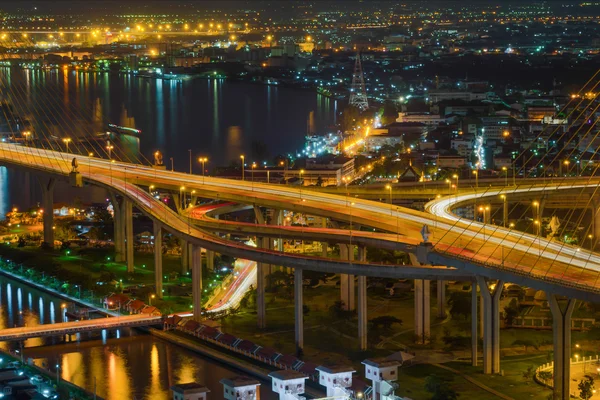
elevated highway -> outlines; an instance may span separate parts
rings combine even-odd
[[[296,327],[297,345],[302,345],[302,269],[359,276],[358,303],[365,303],[366,276],[393,278],[471,280],[476,277],[484,302],[484,372],[499,372],[498,303],[503,282],[511,282],[547,291],[554,311],[558,295],[590,301],[600,301],[600,258],[575,247],[557,244],[538,237],[464,220],[438,210],[461,202],[462,194],[445,198],[446,203],[436,202],[428,207],[432,214],[362,199],[310,190],[302,187],[288,187],[198,176],[127,163],[77,156],[80,164],[80,173],[87,182],[118,194],[154,220],[156,238],[166,229],[193,246],[194,276],[198,276],[199,247],[265,264],[284,265],[295,269]],[[145,188],[151,186],[182,194],[194,191],[197,196],[247,205],[300,212],[373,228],[373,234],[353,231],[312,228],[276,227],[256,224],[233,226],[227,222],[201,221],[202,227],[195,226],[190,217],[179,214],[155,199]],[[414,254],[412,266],[369,263],[350,259],[343,260],[284,253],[273,250],[252,247],[223,238],[209,231],[226,232],[240,229],[258,236],[303,237],[320,240],[328,238],[339,243],[369,244]],[[67,178],[73,155],[53,151],[0,143],[0,163],[33,170],[49,179]],[[590,187],[598,183],[580,180],[557,186],[550,190],[569,190]],[[155,252],[157,291],[160,296],[162,284],[161,252]],[[563,320],[559,333],[564,336],[570,315],[555,311],[554,320]],[[194,278],[194,310],[199,310],[198,279]],[[416,297],[421,297],[429,288],[422,283],[415,284]],[[426,224],[431,232],[428,243],[422,243],[421,230]],[[366,329],[365,309],[359,308],[359,328]],[[497,196],[505,189],[488,189],[486,195]],[[535,186],[513,189],[536,191],[549,190]],[[52,189],[51,180],[45,187],[46,197]],[[496,285],[488,285],[487,279],[499,280]],[[564,362],[558,361],[557,368],[568,368]],[[564,354],[566,340],[561,339],[562,349]]]

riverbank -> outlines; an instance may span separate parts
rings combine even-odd
[[[147,331],[154,336],[212,359],[246,373],[266,382],[270,382],[271,380],[268,375],[273,370],[268,370],[241,359],[216,350],[192,340],[170,333],[151,328]],[[306,394],[312,397],[323,397],[325,393],[316,389],[306,386]]]
[[[151,335],[165,341],[206,357],[247,374],[251,375],[265,382],[271,382],[268,374],[272,371],[253,364],[240,358],[225,353],[188,339],[152,328],[132,328]],[[76,298],[39,284],[12,272],[0,269],[0,275],[8,277],[23,284],[70,302],[86,307],[94,308],[105,315],[116,317],[117,313],[110,310],[103,309],[97,305],[85,300]],[[322,397],[325,393],[313,388],[307,387],[305,392],[312,397]],[[83,391],[87,394],[88,392],[84,389],[69,382],[68,384]],[[50,372],[38,367],[37,367],[45,376]],[[56,379],[56,375],[54,373],[51,378]]]

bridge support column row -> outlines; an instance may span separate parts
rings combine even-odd
[[[420,344],[424,344],[428,342],[430,337],[430,280],[415,279],[414,284],[415,308],[415,330],[416,342]]]
[[[340,274],[340,288],[341,300],[343,304],[343,307],[345,310],[352,311],[356,309],[355,300],[355,294],[354,275],[344,274]],[[339,244],[340,252],[340,259],[345,260],[350,262],[354,261],[354,247],[351,245],[343,244]]]
[[[296,348],[298,353],[302,350],[304,346],[303,323],[303,274],[301,269],[295,267],[294,272],[294,290],[295,312],[295,336]]]
[[[477,275],[477,279],[483,301],[483,362],[484,374],[491,374],[500,373],[500,330],[499,303],[504,284],[502,280],[497,281],[493,289],[489,287],[485,279]]]
[[[156,221],[154,221],[153,229],[154,239],[154,251],[155,285],[156,297],[161,298],[163,297],[162,287],[163,283],[162,256],[162,228],[160,224]]]
[[[366,351],[368,346],[367,339],[367,323],[368,319],[367,304],[367,276],[358,276],[357,282],[358,284],[357,306],[358,312],[358,325],[359,347],[361,351]],[[366,247],[359,247],[358,254],[359,261],[366,261]]]
[[[562,308],[558,301],[557,296],[547,292],[547,297],[553,317],[553,333],[554,355],[553,376],[554,376],[553,399],[558,400],[566,400],[570,399],[570,370],[571,348],[571,318],[574,308],[576,300],[570,298],[566,302],[566,307]]]
[[[192,285],[193,307],[193,316],[195,321],[200,321],[202,317],[202,260],[201,247],[194,245],[192,245],[190,250],[191,254],[192,266]]]
[[[54,248],[54,237],[53,206],[53,197],[55,182],[54,178],[47,179],[39,178],[38,180],[42,189],[43,226],[43,245],[50,248]]]

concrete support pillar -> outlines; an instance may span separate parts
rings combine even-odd
[[[122,201],[117,197],[115,193],[110,192],[110,197],[113,208],[113,216],[114,234],[113,239],[115,251],[115,262],[125,262],[126,258],[125,241],[125,227],[124,222]]]
[[[351,311],[356,309],[355,302],[355,298],[354,275],[344,274],[340,274],[340,288],[341,300],[344,305],[344,309]],[[354,247],[351,245],[343,244],[339,244],[340,250],[340,259],[349,261],[351,263],[354,259]]]
[[[499,330],[500,326],[499,311],[499,307],[500,297],[504,286],[504,282],[500,280],[491,288],[482,276],[477,276],[477,280],[483,301],[483,360],[484,374],[489,374],[500,373],[500,345]]]
[[[446,286],[445,281],[441,280],[437,280],[437,300],[438,314],[438,318],[443,319],[446,317],[445,304],[446,306]]]
[[[367,304],[367,276],[358,276],[358,325],[359,347],[361,351],[367,350],[367,323],[368,319]]]
[[[416,342],[420,344],[424,344],[428,342],[430,337],[430,281],[418,279],[414,281],[415,309],[415,332]]]
[[[207,262],[207,270],[210,271],[214,271],[214,264],[215,252],[211,250],[207,250],[206,252]]]
[[[358,293],[357,297],[358,321],[358,325],[359,347],[361,351],[366,351],[368,346],[367,341],[367,325],[368,321],[367,302],[367,276],[358,276]],[[362,246],[358,248],[358,260],[362,262],[366,262],[366,248]]]
[[[42,189],[43,226],[43,244],[50,248],[54,248],[54,239],[53,206],[53,198],[55,182],[54,178],[47,179],[39,178],[38,180]]]
[[[193,307],[193,312],[194,320],[200,321],[202,317],[201,313],[202,311],[202,262],[201,247],[194,245],[192,245],[190,250],[192,263],[191,267],[192,271],[192,285]]]
[[[477,367],[478,361],[478,336],[477,332],[478,330],[477,297],[477,282],[473,282],[472,285],[471,310],[471,333],[472,355],[472,365]]]
[[[553,317],[553,333],[554,355],[553,375],[554,377],[553,400],[570,400],[570,370],[571,348],[571,318],[574,308],[576,300],[572,299],[566,300],[565,309],[561,308],[556,295],[547,293],[547,297]]]
[[[259,262],[257,265],[257,288],[256,286],[257,293],[256,297],[257,311],[257,324],[259,329],[266,329],[266,313],[265,290],[265,278],[266,274],[265,273],[266,265]]]
[[[189,270],[190,260],[189,249],[188,242],[184,239],[180,240],[181,254],[181,275],[186,275]]]
[[[324,258],[328,257],[328,242],[321,242],[322,250],[322,257],[324,257]],[[322,220],[322,228],[327,228],[327,219],[328,218],[322,217],[321,222]]]
[[[302,270],[297,267],[294,271],[294,290],[295,312],[295,338],[296,346],[297,350],[303,349],[304,345],[303,328],[303,277]]]
[[[132,206],[132,202],[126,199],[122,203],[123,210],[122,214],[124,219],[125,233],[126,258],[127,266],[127,270],[130,274],[134,272],[134,238],[133,227]]]
[[[163,297],[162,287],[163,283],[162,256],[162,228],[158,222],[154,221],[154,233],[154,242],[155,280],[155,285],[156,295],[159,299]]]

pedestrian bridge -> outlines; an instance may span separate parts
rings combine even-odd
[[[58,336],[98,330],[146,326],[162,324],[162,316],[131,315],[124,316],[104,318],[88,320],[39,325],[28,327],[21,327],[4,329],[0,330],[0,341],[7,341],[24,340],[30,338],[54,336]]]

